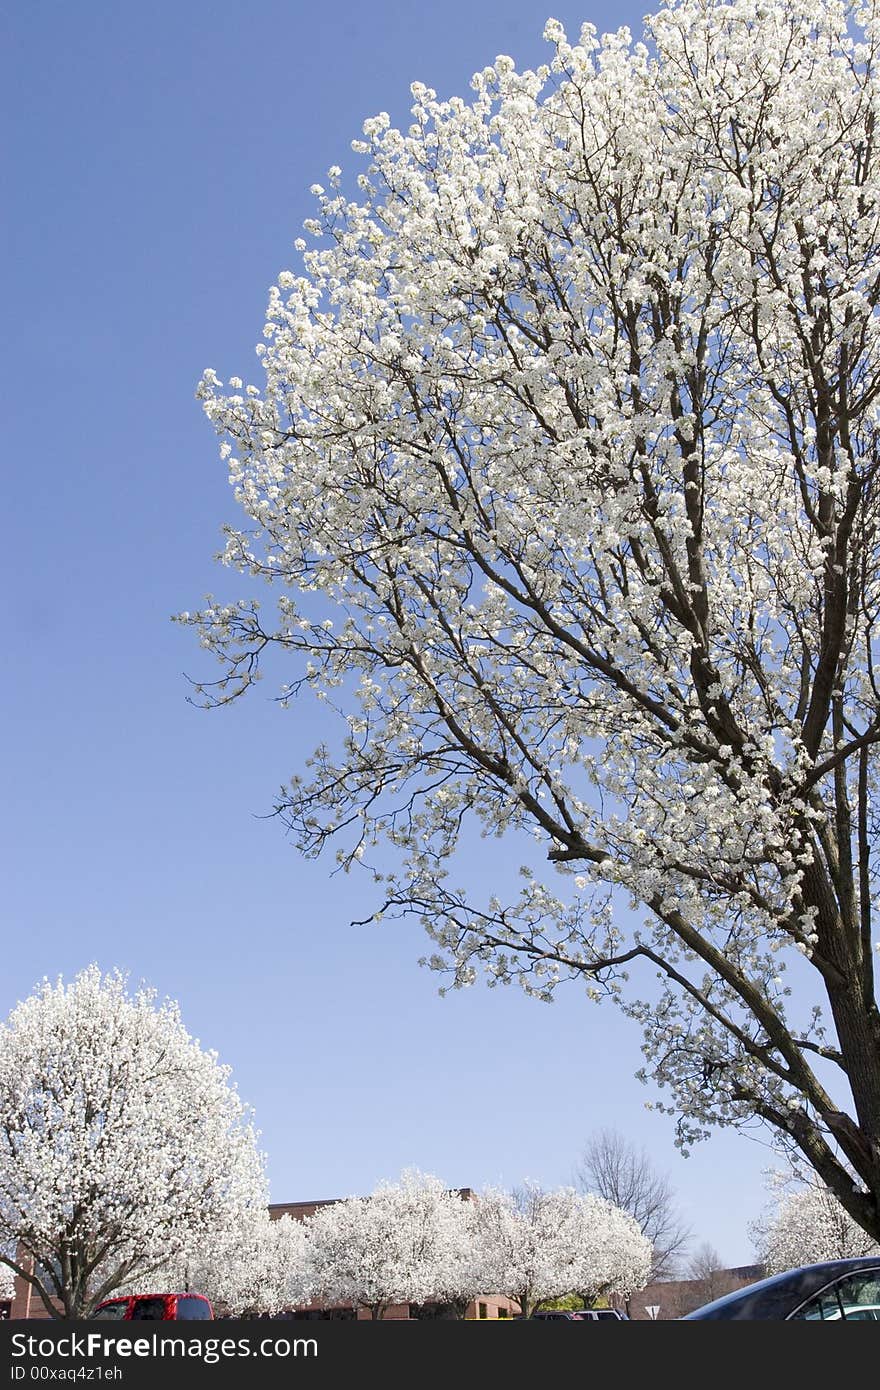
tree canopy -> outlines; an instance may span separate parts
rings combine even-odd
[[[94,964],[69,982],[46,983],[14,1009],[0,1030],[0,1260],[32,1284],[50,1317],[82,1318],[113,1292],[141,1280],[197,1241],[215,1239],[225,1225],[237,1226],[266,1204],[267,1187],[250,1117],[230,1080],[229,1070],[188,1035],[173,1001],[158,1002],[154,991],[144,988],[131,993],[119,971],[104,976]]]
[[[765,1218],[753,1224],[751,1231],[758,1257],[769,1274],[810,1263],[876,1254],[880,1253],[880,1246],[849,1215],[834,1196],[826,1188],[813,1184],[787,1191],[783,1188],[777,1191],[775,1202]]]
[[[440,1178],[407,1169],[397,1183],[381,1183],[369,1197],[354,1197],[322,1206],[306,1221],[308,1258],[306,1279],[322,1301],[368,1307],[374,1320],[383,1317],[392,1304],[438,1301],[465,1304],[477,1293],[485,1291],[480,1246],[474,1242],[471,1205],[456,1191],[445,1188]]]
[[[285,1214],[274,1220],[266,1207],[246,1209],[237,1220],[228,1218],[219,1229],[193,1242],[152,1277],[151,1288],[159,1277],[167,1288],[193,1289],[210,1298],[216,1317],[253,1317],[276,1314],[292,1305],[306,1305],[311,1297],[307,1240],[304,1224]],[[128,1292],[149,1292],[142,1280],[126,1288]]]
[[[277,809],[308,855],[333,842],[343,864],[377,863],[377,911],[415,912],[437,944],[430,962],[461,986],[483,973],[548,998],[569,977],[616,999],[644,1028],[646,1065],[687,1146],[712,1126],[762,1123],[802,1154],[861,1226],[880,1235],[880,1030],[872,945],[877,839],[878,392],[880,385],[877,14],[873,1],[681,0],[646,20],[645,42],[584,27],[575,43],[551,20],[549,63],[523,73],[504,55],[475,76],[469,102],[413,85],[412,125],[399,132],[383,112],[365,123],[357,198],[331,168],[296,272],[284,270],[269,297],[260,386],[206,372],[200,389],[247,523],[227,533],[226,562],[275,585],[277,619],[248,597],[185,615],[223,664],[219,681],[202,688],[208,702],[234,699],[258,677],[266,649],[281,649],[293,663],[284,699],[310,691],[339,710],[341,730],[286,787]],[[522,849],[522,877],[482,898],[457,884],[455,850],[479,834],[533,840],[549,871]],[[395,868],[373,850],[390,842]]]
[[[488,1286],[513,1298],[526,1318],[544,1303],[572,1292],[578,1293],[586,1305],[600,1294],[615,1293],[627,1295],[646,1284],[651,1266],[651,1244],[634,1218],[602,1197],[565,1188],[547,1192],[530,1183],[512,1193],[490,1188],[481,1192],[475,1205],[476,1227]]]
[[[633,1217],[599,1196],[577,1194],[572,1188],[546,1193],[530,1184],[514,1193],[488,1188],[466,1200],[435,1177],[407,1169],[397,1183],[383,1183],[367,1198],[354,1197],[322,1206],[305,1221],[305,1267],[302,1279],[320,1301],[365,1306],[375,1320],[384,1317],[391,1304],[435,1302],[449,1306],[461,1318],[471,1300],[484,1293],[504,1293],[516,1301],[525,1317],[547,1299],[574,1292],[590,1299],[603,1292],[629,1293],[646,1282],[651,1262],[651,1246]]]

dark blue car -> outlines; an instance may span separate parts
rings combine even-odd
[[[689,1313],[683,1320],[880,1320],[880,1254],[873,1256],[816,1263],[777,1274],[717,1299]]]

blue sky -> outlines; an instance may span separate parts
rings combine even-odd
[[[333,164],[356,167],[349,143],[378,109],[406,123],[412,80],[467,97],[470,74],[504,52],[526,67],[545,60],[541,31],[550,12],[575,34],[584,18],[604,29],[639,22],[642,6],[499,0],[304,4],[297,0],[257,0],[249,6],[191,1],[17,0],[0,6],[4,119],[5,267],[3,627],[7,660],[0,694],[4,735],[0,904],[5,952],[0,1014],[45,976],[71,975],[91,961],[124,968],[180,1001],[187,1027],[228,1062],[261,1127],[275,1201],[361,1193],[412,1164],[458,1185],[568,1182],[588,1136],[608,1125],[647,1150],[676,1186],[684,1219],[731,1264],[752,1258],[746,1223],[759,1213],[770,1150],[743,1137],[720,1132],[685,1161],[673,1147],[671,1122],[644,1109],[652,1093],[635,1081],[640,1035],[612,1009],[591,1007],[573,985],[551,1007],[483,986],[440,1000],[435,978],[416,964],[427,943],[411,925],[349,926],[374,907],[367,882],[330,874],[331,863],[305,864],[266,813],[311,746],[308,706],[280,711],[266,685],[232,708],[207,714],[190,706],[185,675],[213,675],[191,635],[169,619],[210,591],[235,597],[235,580],[212,561],[234,509],[213,435],[193,396],[202,369],[252,375],[268,289],[314,206],[307,189]]]

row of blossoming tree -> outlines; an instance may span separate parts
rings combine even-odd
[[[397,1183],[383,1183],[369,1197],[353,1197],[323,1206],[303,1222],[257,1217],[251,1239],[240,1243],[234,1235],[186,1266],[187,1275],[223,1309],[239,1313],[270,1312],[311,1303],[366,1308],[375,1320],[384,1316],[392,1305],[441,1305],[448,1316],[464,1317],[469,1303],[488,1292],[507,1295],[526,1316],[549,1299],[575,1292],[587,1303],[608,1292],[627,1294],[644,1285],[650,1268],[651,1246],[633,1218],[600,1197],[563,1189],[548,1193],[530,1185],[514,1193],[489,1188],[467,1200],[434,1177],[408,1169]]]
[[[434,1178],[408,1171],[397,1185],[384,1184],[371,1196],[328,1204],[306,1222],[269,1219],[267,1183],[251,1117],[219,1060],[186,1032],[177,1006],[144,987],[130,994],[124,976],[90,967],[68,984],[47,982],[14,1009],[0,1029],[0,1264],[28,1282],[52,1317],[84,1318],[111,1293],[165,1286],[205,1290],[224,1314],[253,1314],[316,1302],[362,1305],[380,1318],[392,1303],[443,1302],[460,1313],[479,1292],[507,1293],[526,1312],[552,1296],[578,1290],[586,1299],[605,1291],[628,1292],[646,1280],[652,1248],[634,1219],[604,1199],[567,1190],[548,1194],[529,1187],[517,1196],[491,1190],[469,1203]]]

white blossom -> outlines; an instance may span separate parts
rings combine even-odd
[[[130,994],[119,971],[103,975],[94,964],[68,982],[45,983],[14,1009],[0,1028],[0,1242],[16,1254],[0,1257],[36,1282],[36,1290],[52,1316],[83,1317],[103,1298],[155,1270],[200,1240],[208,1241],[266,1204],[266,1185],[251,1119],[230,1081],[229,1070],[187,1033],[175,1002],[158,1003],[155,992],[144,987]]]
[[[188,618],[222,667],[204,699],[222,703],[247,689],[274,648],[296,666],[284,700],[313,696],[341,714],[339,743],[324,743],[284,791],[277,809],[307,855],[334,843],[341,864],[375,873],[382,912],[416,913],[434,940],[430,963],[461,988],[483,975],[548,1000],[568,978],[622,1005],[644,1030],[645,1065],[686,1149],[712,1126],[764,1123],[834,1179],[853,1217],[880,1238],[880,1065],[872,942],[876,892],[880,439],[880,53],[874,7],[837,0],[676,0],[646,21],[645,42],[585,26],[575,42],[551,19],[548,64],[522,73],[503,55],[475,75],[469,103],[414,86],[411,126],[398,131],[384,112],[364,122],[359,200],[318,184],[298,277],[284,271],[270,297],[260,354],[266,387],[258,397],[229,395],[212,369],[198,387],[246,522],[227,533],[225,563],[277,586],[277,623],[251,602],[214,603]],[[457,884],[456,850],[498,836],[523,863],[520,887],[482,896]]]
[[[392,1303],[465,1302],[480,1290],[481,1271],[473,1249],[470,1204],[457,1192],[445,1188],[438,1178],[407,1169],[396,1184],[383,1183],[368,1197],[354,1197],[322,1206],[306,1222],[311,1262],[307,1278],[322,1301],[369,1307],[373,1318],[381,1318]]]
[[[849,1215],[828,1189],[809,1184],[793,1192],[781,1192],[770,1215],[753,1229],[758,1255],[769,1274],[812,1263],[880,1253],[880,1247]]]
[[[307,1304],[313,1294],[309,1281],[308,1242],[303,1224],[287,1215],[272,1220],[267,1209],[263,1207],[245,1211],[238,1220],[226,1222],[221,1229],[189,1246],[160,1271],[168,1288],[194,1289],[211,1299],[216,1316],[245,1317],[275,1314],[288,1307]],[[130,1292],[148,1291],[143,1284],[129,1285]]]
[[[600,1197],[566,1188],[547,1193],[532,1185],[527,1185],[515,1193],[489,1188],[480,1193],[474,1205],[481,1246],[484,1276],[493,1290],[507,1294],[519,1304],[522,1313],[527,1316],[543,1302],[574,1292],[589,1300],[601,1293],[629,1294],[648,1282],[653,1248],[632,1216]]]

